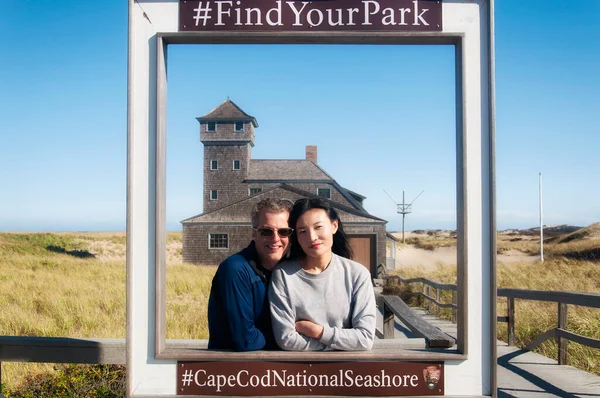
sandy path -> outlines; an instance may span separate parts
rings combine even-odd
[[[433,251],[426,250],[417,248],[411,245],[407,245],[396,249],[396,269],[407,267],[416,267],[421,266],[427,270],[434,269],[439,265],[457,264],[457,259],[456,248],[448,247],[439,248]]]
[[[411,245],[398,247],[396,251],[396,269],[400,269],[404,267],[416,267],[420,266],[428,270],[434,269],[441,265],[455,265],[457,262],[457,253],[455,247],[444,247],[431,251],[417,248]],[[518,251],[513,250],[502,254],[497,255],[497,262],[503,264],[508,264],[528,262],[534,262],[538,260],[538,256],[532,256],[524,254]]]

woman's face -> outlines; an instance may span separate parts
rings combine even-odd
[[[325,210],[321,209],[310,209],[301,215],[297,220],[295,228],[298,242],[306,255],[310,257],[320,257],[331,252],[333,241],[333,236],[337,231],[339,222],[330,220]]]

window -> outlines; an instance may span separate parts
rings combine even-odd
[[[235,122],[235,131],[238,132],[243,132],[244,130],[244,122]]]
[[[258,188],[254,187],[256,188],[250,188],[249,191],[249,195],[254,195],[262,192],[262,188]]]
[[[216,130],[216,122],[207,122],[206,125],[206,130],[209,132],[215,132]]]
[[[331,199],[331,192],[330,188],[318,188],[317,191],[317,195],[328,199]]]
[[[218,168],[218,161],[216,160],[211,160],[210,167],[211,170],[217,170]]]
[[[233,160],[233,170],[240,170],[240,164],[241,166],[240,160]]]
[[[210,233],[209,236],[209,248],[212,249],[227,249],[228,247],[228,234],[224,233]]]
[[[210,200],[218,200],[218,191],[216,190],[211,190],[210,193]]]

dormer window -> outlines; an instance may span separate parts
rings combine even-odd
[[[238,132],[243,132],[244,130],[244,122],[235,122],[235,131]]]
[[[324,198],[331,199],[331,192],[330,188],[318,188],[317,191],[317,195]]]
[[[207,122],[206,125],[206,130],[209,132],[215,132],[216,130],[216,122]]]

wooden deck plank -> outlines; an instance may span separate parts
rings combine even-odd
[[[505,342],[498,341],[498,385],[497,394],[498,398],[538,398],[563,397],[600,398],[600,377],[571,366],[560,366],[557,361],[535,353],[523,351],[515,347],[508,346]],[[445,332],[456,337],[456,325],[447,320],[437,319],[432,315],[428,315],[424,309],[412,307],[414,311]]]
[[[558,365],[557,361],[532,352],[526,352],[499,341],[498,346],[498,398],[521,397],[525,398],[552,397],[600,397],[600,377],[570,366]]]

